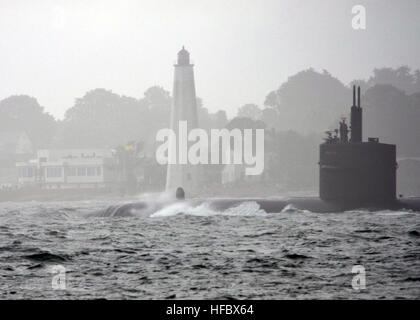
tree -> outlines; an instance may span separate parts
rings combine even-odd
[[[248,129],[265,129],[266,127],[265,123],[263,121],[259,120],[254,120],[250,118],[246,117],[234,117],[226,126],[227,129],[231,130],[236,128],[241,130]]]
[[[269,93],[267,96],[264,104],[269,107],[277,108],[279,119],[276,128],[280,130],[294,130],[304,133],[321,132],[335,124],[342,115],[347,114],[351,99],[351,91],[337,79],[332,77],[325,69],[322,74],[311,69],[300,72],[292,76],[276,90]]]
[[[391,68],[376,68],[373,70],[373,74],[366,82],[367,87],[373,87],[378,84],[388,84],[393,86],[407,93],[407,94],[411,94],[420,91],[420,71],[416,70],[412,71],[408,66],[401,66],[395,69]]]
[[[244,105],[238,109],[237,116],[240,117],[244,117],[249,118],[255,120],[259,120],[261,116],[262,112],[256,104],[246,104]]]
[[[242,132],[242,137],[245,137],[244,130],[247,129],[252,129],[252,149],[255,153],[256,147],[256,129],[265,129],[266,125],[263,121],[259,120],[254,120],[250,118],[244,117],[236,117],[230,121],[226,126],[226,128],[230,130],[237,129],[241,130]],[[234,144],[234,140],[232,137],[231,142],[231,146],[235,145]],[[244,143],[245,145],[245,141],[244,139]]]
[[[54,118],[49,114],[45,112],[43,107],[39,105],[38,101],[34,98],[26,95],[14,95],[0,101],[0,126],[1,130],[10,131],[25,131],[35,148],[42,148],[47,147],[50,145],[56,129],[56,123]]]
[[[142,107],[146,108],[147,112],[142,112],[141,117],[138,117],[136,126],[140,128],[142,138],[146,143],[148,152],[155,152],[150,148],[154,145],[155,141],[156,132],[163,128],[168,128],[170,123],[170,118],[172,99],[169,92],[159,86],[152,86],[144,92],[144,95],[139,102]]]
[[[420,118],[420,100],[417,94],[409,96],[403,91],[389,84],[381,84],[368,89],[365,94],[362,101],[362,107],[364,107],[364,136],[366,140],[369,137],[379,137],[381,142],[397,144],[397,148],[398,156],[420,156],[420,147],[418,143],[420,139],[420,132],[419,128]]]
[[[215,128],[221,128],[225,127],[228,122],[228,119],[225,111],[224,110],[220,110],[216,112],[215,117]]]
[[[266,124],[268,128],[275,128],[278,124],[279,118],[278,120],[279,116],[277,109],[271,107],[267,107],[262,110],[261,120]]]
[[[65,117],[61,125],[61,142],[68,147],[113,147],[119,144],[123,144],[130,140],[137,140],[139,133],[139,122],[142,116],[146,111],[136,99],[115,94],[108,90],[102,89],[96,89],[88,92],[81,98],[76,99],[75,105],[65,113]]]
[[[144,92],[144,96],[141,100],[141,102],[145,104],[149,109],[149,110],[154,109],[164,109],[166,112],[169,107],[170,110],[172,99],[170,93],[163,88],[159,86],[153,86],[149,88]]]
[[[282,186],[287,190],[294,189],[305,191],[315,191],[317,188],[318,174],[318,168],[317,164],[318,158],[318,150],[321,139],[321,135],[302,135],[294,131],[284,131],[268,130],[265,134],[265,167],[264,171],[266,180],[273,184],[278,184]]]

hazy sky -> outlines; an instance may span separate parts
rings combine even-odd
[[[407,65],[420,69],[420,0],[414,0],[283,0],[168,0],[98,1],[0,0],[0,100],[12,94],[30,94],[54,116],[61,118],[67,108],[72,106],[75,98],[94,88],[105,88],[117,93],[139,98],[147,88],[159,84],[172,92],[173,66],[178,50],[185,44],[195,65],[197,95],[202,98],[205,106],[211,110],[225,109],[231,117],[239,106],[251,102],[262,105],[267,93],[276,88],[291,75],[306,68],[325,69],[347,84],[351,79],[368,77],[374,67]],[[351,28],[351,7],[357,4],[365,5],[367,12],[367,30],[356,31]]]

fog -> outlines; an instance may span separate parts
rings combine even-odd
[[[109,1],[2,1],[0,13],[0,99],[15,94],[27,94],[35,97],[54,117],[63,118],[66,110],[72,106],[75,98],[94,88],[105,88],[124,95],[140,98],[145,89],[157,84],[169,91],[172,86],[171,67],[175,59],[175,54],[183,44],[192,52],[196,68],[196,88],[206,107],[213,111],[224,109],[231,118],[240,106],[246,103],[263,104],[267,92],[277,87],[291,75],[310,67],[320,71],[326,69],[346,84],[355,79],[367,78],[375,67],[408,65],[415,69],[420,68],[418,32],[420,28],[420,4],[417,0],[395,1],[306,0],[280,1],[276,0],[256,1],[244,0],[222,1],[165,0]],[[365,5],[367,13],[367,28],[360,33],[351,28],[351,7],[356,4]]]
[[[169,126],[174,102],[174,65],[178,65],[177,54],[183,45],[191,53],[196,90],[189,101],[196,115],[199,127],[206,129],[265,129],[265,160],[263,173],[256,177],[244,177],[242,172],[224,165],[204,165],[200,188],[194,188],[197,194],[215,195],[266,196],[290,194],[318,194],[318,147],[323,141],[325,130],[335,130],[341,117],[349,117],[353,84],[361,85],[364,114],[364,139],[377,136],[381,142],[397,144],[397,157],[399,161],[398,192],[408,195],[419,195],[420,121],[420,43],[418,39],[420,3],[416,1],[393,2],[373,1],[177,1],[1,1],[0,17],[0,185],[4,192],[0,196],[2,200],[56,199],[104,196],[121,196],[165,190],[166,168],[156,162],[156,132]],[[362,4],[366,9],[366,30],[352,29],[352,6]]]

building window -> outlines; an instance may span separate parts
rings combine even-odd
[[[102,172],[101,168],[102,169],[101,167],[97,167],[96,169],[97,171],[97,175],[100,176],[101,176]]]
[[[77,168],[75,167],[68,167],[67,170],[67,175],[70,176],[77,176]]]
[[[35,176],[35,168],[31,167],[23,167],[19,168],[19,176],[22,178],[31,178]]]
[[[81,167],[77,169],[77,175],[80,176],[86,176],[86,169],[85,167]]]
[[[60,167],[47,167],[47,177],[61,177],[62,175],[62,168]]]
[[[96,171],[95,169],[97,168],[93,167],[88,167],[87,170],[87,176],[95,176]]]

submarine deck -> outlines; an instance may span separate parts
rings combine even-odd
[[[317,197],[292,197],[288,198],[196,198],[184,200],[178,200],[174,199],[165,201],[155,200],[142,201],[114,206],[88,214],[91,216],[132,216],[140,214],[150,215],[168,206],[178,203],[185,203],[193,207],[196,207],[205,203],[213,210],[222,211],[238,206],[243,203],[248,202],[255,202],[259,205],[261,209],[268,213],[280,213],[288,209],[288,205],[291,210],[306,210],[315,213],[325,213],[342,212],[360,209],[370,211],[393,210],[410,210],[420,212],[420,197],[406,198],[392,201],[377,203],[369,203],[357,205],[353,203],[342,203],[325,201]]]

